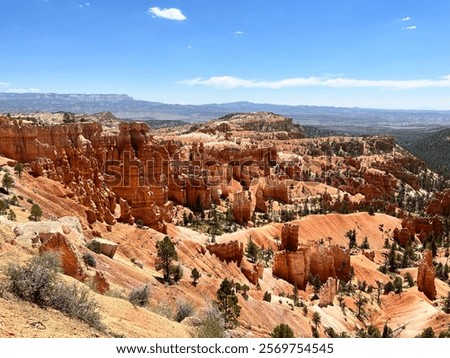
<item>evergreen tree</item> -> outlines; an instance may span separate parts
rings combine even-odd
[[[313,324],[314,323],[316,331],[318,326],[321,322],[321,318],[320,313],[316,311],[317,312],[314,312],[312,319]]]
[[[179,259],[178,258],[175,248],[175,246],[172,242],[168,236],[165,236],[163,240],[157,241],[156,246],[157,250],[156,269],[159,270],[163,270],[164,281],[170,284],[171,280],[171,274],[175,273],[174,269],[172,265],[172,261]]]
[[[42,211],[41,207],[37,204],[33,204],[31,208],[29,219],[33,221],[40,221],[40,220],[42,216]]]
[[[193,268],[195,269],[192,269],[191,273],[191,277],[193,280],[193,285],[196,286],[200,277],[201,277],[201,273],[196,269],[198,268]]]
[[[2,181],[2,185],[5,189],[8,194],[10,192],[8,191],[12,188],[14,184],[14,180],[11,175],[8,172],[4,174]]]
[[[17,162],[14,167],[14,171],[16,172],[19,177],[20,180],[21,178],[21,176],[24,169],[24,166],[19,162]]]
[[[240,314],[240,310],[241,308],[238,304],[238,298],[236,294],[235,285],[233,281],[226,278],[222,282],[219,289],[217,291],[217,306],[221,313],[225,323],[225,326],[227,329],[236,327],[238,322],[237,323],[237,318]]]
[[[294,334],[293,331],[289,325],[283,323],[276,326],[270,336],[272,338],[294,338]]]
[[[253,240],[251,236],[248,239],[247,244],[245,250],[245,254],[249,259],[249,260],[253,262],[257,262],[260,250],[259,248]]]

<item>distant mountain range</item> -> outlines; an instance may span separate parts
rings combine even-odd
[[[297,106],[266,104],[260,104],[248,102],[239,102],[220,104],[188,105],[170,104],[138,100],[124,94],[70,94],[36,93],[17,94],[9,93],[0,93],[0,113],[56,112],[61,111],[77,113],[94,113],[109,111],[118,117],[130,119],[163,120],[179,120],[191,122],[205,121],[235,112],[254,112],[259,111],[272,112],[289,117],[303,124],[325,126],[331,125],[335,129],[347,130],[356,127],[366,127],[377,128],[382,127],[399,128],[429,125],[448,127],[450,123],[450,111],[382,110],[354,108],[346,108],[315,106]]]

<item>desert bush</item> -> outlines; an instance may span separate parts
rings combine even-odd
[[[17,264],[12,264],[8,267],[7,274],[9,281],[9,289],[13,294],[22,299],[36,304],[42,307],[51,307],[71,317],[73,317],[85,322],[94,328],[101,329],[102,326],[96,302],[89,297],[88,289],[80,287],[76,284],[70,285],[59,279],[58,274],[61,270],[60,261],[59,257],[54,253],[48,252],[31,259],[28,265],[20,266]]]
[[[83,259],[86,265],[90,266],[91,267],[96,267],[96,260],[94,256],[92,254],[88,253],[84,253],[83,255]]]
[[[159,304],[157,306],[152,308],[152,311],[157,314],[170,320],[174,320],[174,314],[173,307],[166,301],[168,300],[163,300],[165,301],[159,302]]]
[[[200,324],[197,328],[195,333],[198,338],[224,338],[225,330],[225,322],[222,317],[221,313],[217,307],[213,305],[208,305],[202,314]]]
[[[99,254],[101,253],[100,248],[100,243],[98,241],[92,240],[86,244],[86,247],[93,252]]]
[[[150,297],[150,292],[149,287],[150,286],[146,285],[144,287],[140,288],[134,288],[130,294],[129,299],[130,302],[134,305],[143,307],[147,305]]]
[[[52,292],[56,284],[57,278],[57,274],[61,269],[59,257],[57,255],[50,253],[46,253],[32,258],[27,266],[20,266],[16,264],[12,264],[8,267],[7,274],[10,283],[9,287],[10,291],[20,298],[37,304],[41,306],[48,306],[50,303]]]
[[[98,310],[98,306],[95,300],[90,297],[89,291],[87,288],[81,287],[75,283],[71,285],[61,282],[54,287],[51,300],[51,307],[52,307],[62,312],[71,317],[73,317],[85,322],[90,326],[99,329],[103,327]]]
[[[263,299],[264,301],[271,302],[272,295],[267,290],[264,294]]]
[[[186,317],[192,316],[195,310],[194,305],[190,302],[183,300],[179,299],[176,303],[175,321],[179,322],[183,321]]]
[[[292,338],[295,336],[294,335],[293,331],[289,325],[283,323],[276,326],[270,336],[273,338]]]

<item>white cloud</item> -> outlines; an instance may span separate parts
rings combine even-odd
[[[243,35],[246,33],[243,31],[235,31],[234,34],[238,36]]]
[[[88,2],[86,2],[85,5],[86,6],[88,7],[92,5]]]
[[[415,30],[418,28],[414,25],[412,26],[402,27],[403,30]]]
[[[402,22],[406,22],[412,20],[412,18],[408,16],[401,19]]]
[[[162,9],[158,7],[151,7],[149,10],[149,14],[152,14],[153,17],[158,17],[171,20],[181,21],[186,20],[186,18],[183,14],[181,10],[176,8],[166,8]]]
[[[15,88],[11,87],[11,84],[7,82],[0,82],[0,90],[7,93],[35,93],[40,92],[40,90],[36,88]]]
[[[9,89],[5,92],[12,93],[39,93],[40,91],[40,89],[36,88],[7,88]]]
[[[210,77],[209,79],[197,78],[180,82],[191,86],[203,86],[226,89],[243,88],[278,89],[300,87],[318,87],[341,88],[367,88],[372,87],[401,90],[436,87],[445,87],[450,88],[450,74],[439,79],[433,80],[426,79],[412,80],[374,80],[354,79],[342,77],[333,78],[325,77],[320,77],[290,78],[273,81],[269,81],[250,79],[245,79],[229,76],[220,76]]]

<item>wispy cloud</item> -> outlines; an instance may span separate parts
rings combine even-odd
[[[408,16],[401,19],[402,22],[406,22],[412,20],[412,18]]]
[[[402,27],[402,30],[416,30],[417,28],[417,26],[413,25],[412,26]]]
[[[272,89],[277,89],[301,87],[319,87],[342,88],[364,88],[374,87],[399,90],[403,90],[423,88],[440,87],[446,87],[450,88],[450,74],[439,79],[399,80],[376,80],[354,79],[342,77],[333,78],[321,77],[290,78],[273,81],[269,81],[250,79],[243,79],[231,76],[217,76],[206,79],[202,78],[197,78],[180,82],[183,84],[193,86],[204,86],[224,89],[247,88]]]
[[[245,34],[245,32],[243,31],[236,31],[235,30],[234,35],[239,36],[241,36]]]
[[[11,87],[11,83],[7,82],[0,82],[0,91],[7,93],[35,93],[40,92],[40,90],[36,88],[17,88]]]
[[[181,21],[185,20],[187,19],[180,9],[174,8],[166,8],[162,9],[158,7],[151,7],[148,12],[154,17],[158,17],[170,20]]]
[[[87,2],[86,2],[82,4],[77,5],[81,8],[86,7],[90,7],[91,5],[91,3]]]

